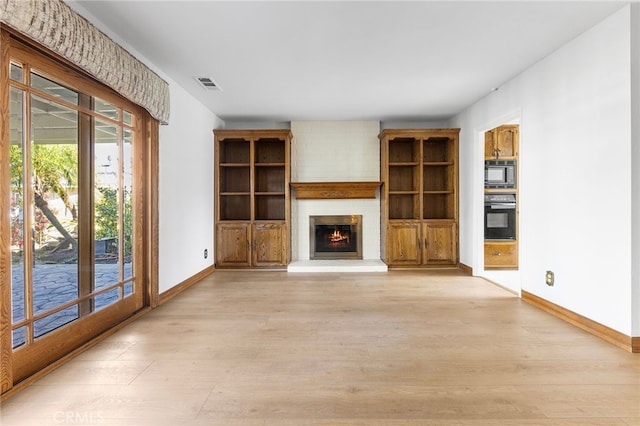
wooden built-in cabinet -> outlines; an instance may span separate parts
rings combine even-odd
[[[500,126],[489,131],[485,132],[485,147],[484,151],[485,159],[518,159],[519,126],[514,124],[508,124]]]
[[[459,129],[387,129],[380,133],[381,151],[381,179],[383,183],[381,191],[381,250],[383,260],[391,267],[412,266],[449,266],[458,264],[458,147]]]
[[[291,132],[287,130],[215,130],[215,199],[216,267],[285,267],[290,261],[290,154]]]
[[[513,160],[518,167],[519,156],[519,125],[515,124],[505,124],[485,132],[485,145],[484,154],[485,160]],[[516,209],[516,239],[511,241],[491,240],[485,240],[484,245],[484,263],[485,269],[517,269],[519,264],[518,245],[518,214]],[[484,193],[514,193],[516,200],[516,206],[519,202],[519,198],[518,187],[506,189],[500,189],[486,188]]]

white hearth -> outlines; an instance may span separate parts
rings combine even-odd
[[[386,272],[388,269],[386,264],[379,259],[367,260],[301,260],[293,261],[288,267],[288,272],[369,272]]]

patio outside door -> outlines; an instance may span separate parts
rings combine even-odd
[[[142,270],[138,258],[143,248],[140,241],[142,203],[140,195],[141,153],[137,145],[141,139],[137,108],[106,90],[95,92],[90,84],[84,85],[78,76],[26,49],[13,49],[11,53],[9,92],[10,156],[11,306],[12,316],[13,378],[16,382],[32,374],[138,310],[143,306]]]

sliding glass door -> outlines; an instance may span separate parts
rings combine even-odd
[[[141,110],[112,92],[16,42],[10,50],[9,95],[9,181],[11,281],[11,330],[13,378],[15,382],[32,374],[140,309],[144,302],[143,221],[144,211],[142,182],[144,159]]]

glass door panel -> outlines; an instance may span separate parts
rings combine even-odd
[[[10,185],[10,229],[11,261],[12,313],[12,322],[24,322],[26,309],[25,302],[25,248],[24,219],[25,215],[23,190],[24,178],[23,174],[24,140],[24,121],[23,117],[24,99],[24,91],[11,86],[10,91]],[[13,330],[12,337],[12,344],[14,348],[26,343],[26,327],[23,326]],[[11,71],[12,78],[22,80],[22,69],[12,64]]]
[[[74,91],[34,72],[25,73],[23,67],[11,64],[11,79],[21,84],[10,88],[10,168],[12,325],[14,349],[29,345],[50,332],[137,293],[134,283],[133,216],[134,184],[133,115],[112,104]],[[90,114],[82,109],[90,106],[95,113]]]
[[[29,154],[30,190],[32,200],[30,225],[26,232],[30,232],[32,253],[31,274],[31,302],[33,321],[33,338],[37,338],[78,318],[78,305],[71,302],[78,298],[78,239],[77,232],[79,223],[78,206],[78,111],[43,97],[31,95],[30,104],[31,141]],[[44,85],[43,81],[50,82],[43,90],[64,95],[65,99],[74,99],[67,88],[56,89],[56,85],[48,80],[38,79],[39,84]]]
[[[132,245],[133,241],[132,230],[133,219],[132,204],[133,183],[132,174],[132,131],[96,119],[94,129],[95,140],[94,215],[95,244],[94,259],[95,274],[94,279],[94,287],[97,294],[95,298],[95,309],[100,309],[133,293],[133,256]],[[100,107],[104,108],[105,103],[101,102]]]
[[[133,244],[135,240],[133,222],[133,203],[134,197],[133,172],[133,132],[127,128],[123,128],[122,167],[122,225],[123,234],[121,240],[121,251],[123,255],[122,261],[123,265],[122,276],[121,280],[124,282],[123,292],[124,298],[134,293],[133,281],[134,277],[134,257]]]
[[[121,281],[119,254],[119,249],[121,214],[119,206],[121,197],[120,184],[120,164],[121,160],[119,127],[95,118],[94,125],[95,144],[94,165],[94,230],[95,234],[94,255],[94,290],[100,291],[111,288],[95,296],[95,308],[100,309],[116,301],[120,298],[119,288],[112,286]],[[106,109],[103,102],[99,102],[101,109]]]

